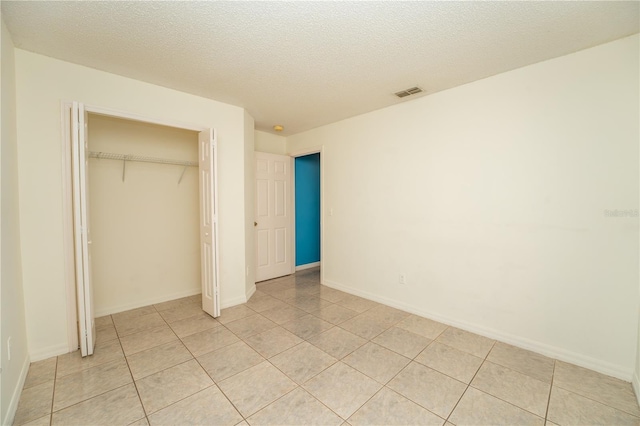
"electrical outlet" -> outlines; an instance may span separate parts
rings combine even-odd
[[[400,274],[399,277],[399,284],[401,285],[405,285],[406,283],[405,279],[405,275],[404,274]]]
[[[9,362],[11,359],[11,345],[12,337],[9,337],[7,341],[7,355]]]

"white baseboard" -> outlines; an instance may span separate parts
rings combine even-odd
[[[244,303],[248,302],[249,300],[255,292],[256,291],[256,287],[255,282],[249,289],[247,292],[246,297],[246,299]]]
[[[201,294],[201,289],[189,290],[146,300],[101,310],[96,312],[96,317],[109,315],[141,307],[173,300],[184,297],[187,297]],[[255,283],[250,290],[246,297],[238,297],[221,301],[221,309],[230,307],[247,302],[247,301],[255,291]]]
[[[149,298],[119,305],[101,308],[96,310],[95,315],[97,317],[123,312],[129,310],[160,303],[173,300],[184,297],[193,296],[201,293],[201,289],[199,287],[196,289],[191,289],[160,296],[156,296]]]
[[[30,352],[30,361],[33,362],[39,361],[63,354],[69,353],[69,347],[67,341],[65,343],[54,345],[48,347],[35,350]]]
[[[639,405],[640,405],[640,379],[639,374],[640,376],[640,371],[636,371],[633,376],[632,385],[633,388]]]
[[[318,262],[306,263],[308,264],[300,265],[295,267],[295,271],[299,271],[309,269],[316,267],[321,266],[321,262],[319,260]]]
[[[19,401],[29,369],[30,364],[31,362],[29,354],[27,354],[24,360],[23,364],[18,381],[15,387],[4,419],[2,419],[2,425],[12,425],[15,418],[15,416],[18,406]]]
[[[419,309],[405,303],[360,290],[355,289],[330,280],[323,280],[323,285],[390,306],[411,313],[471,332],[556,359],[596,371],[628,382],[635,378],[632,371],[611,363],[593,358],[571,351],[550,345],[475,324],[457,320],[440,314]]]
[[[241,304],[246,303],[247,299],[246,300],[246,296],[240,296],[234,298],[228,299],[221,301],[221,309],[223,309],[235,306]]]

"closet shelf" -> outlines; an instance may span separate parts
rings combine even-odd
[[[196,167],[200,164],[196,161],[188,161],[151,157],[134,155],[130,155],[89,151],[89,157],[92,158],[125,161],[142,162],[163,164],[178,165],[187,167],[190,166]]]

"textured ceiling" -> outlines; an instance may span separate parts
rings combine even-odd
[[[639,2],[234,2],[126,2],[122,1],[58,2],[18,2],[2,0],[3,18],[13,36],[16,47],[79,64],[191,93],[246,108],[255,119],[257,129],[268,130],[275,124],[285,125],[285,134],[292,134],[397,103],[410,101],[424,93],[399,100],[392,93],[418,85],[428,94],[627,36],[639,32]]]

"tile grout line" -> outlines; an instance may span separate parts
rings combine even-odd
[[[400,395],[408,400],[440,418],[442,418],[427,408],[409,398],[404,395],[400,394],[391,388],[387,386],[394,379],[411,364],[414,360],[422,351],[421,351],[412,358],[407,357],[401,354],[397,354],[409,360],[409,362],[392,377],[389,380],[382,384],[381,388],[376,392],[360,406],[356,409],[352,415],[356,413],[377,394],[383,389],[387,389]],[[383,346],[379,345],[372,340],[396,325],[403,320],[397,322],[386,330],[371,339],[368,340],[362,345],[349,354],[344,356],[340,361],[362,374],[380,385],[380,382],[354,367],[344,362],[343,360],[364,346],[368,343],[374,344],[384,348]],[[398,353],[391,350],[391,349],[385,348],[395,353]]]
[[[192,394],[171,403],[157,410],[150,414],[154,414],[166,408],[186,399],[204,390],[216,385],[215,381],[208,374],[191,351],[186,346],[182,340],[175,332],[171,326],[166,320],[160,313],[155,306],[156,305],[152,305],[156,311],[178,340],[185,348],[189,352],[192,357],[191,359],[181,362],[158,371],[148,375],[139,379],[138,380],[141,380],[152,375],[165,371],[169,369],[186,363],[192,361],[190,360],[195,360],[211,380],[212,384]],[[148,423],[149,423],[149,412],[148,414],[145,408],[140,395],[137,384],[137,381],[133,376],[133,375],[127,358],[125,354],[125,359],[135,387],[140,401]],[[162,344],[146,349],[135,353],[139,353],[162,346]],[[124,348],[122,352],[124,353]]]
[[[415,362],[421,365],[424,365],[415,360],[417,357],[432,344],[435,340],[435,338],[426,346],[413,357],[414,358],[404,357],[410,359],[410,362],[406,365],[388,381],[384,384],[385,387],[403,371],[411,364],[411,362]],[[412,399],[406,398],[413,402],[417,404],[417,402],[410,400]],[[436,338],[441,334],[443,333],[441,332]],[[429,368],[431,367],[429,367],[425,365],[425,367]],[[375,342],[370,341],[374,344]],[[398,355],[405,356],[401,354],[400,354]],[[436,370],[434,369],[434,371],[438,371]],[[394,389],[388,388],[392,390]],[[396,353],[398,352],[393,351]],[[440,373],[443,374],[445,373]],[[449,377],[451,376],[446,376]]]
[[[51,425],[53,421],[53,416],[54,410],[53,412],[55,397],[55,391],[57,383],[57,378],[58,360],[59,356],[56,356],[56,359],[54,371],[54,376],[53,381],[54,379],[54,384],[52,393],[51,406],[49,424]]]
[[[148,418],[148,414],[142,400],[138,387],[136,380],[134,377],[129,364],[129,361],[124,351],[120,338],[118,338],[118,341],[120,345],[130,375],[137,395],[144,414],[144,418],[146,418],[148,423],[149,423]]]
[[[136,355],[143,352],[153,349],[166,344],[171,343],[171,341],[167,341],[169,342],[153,343],[153,346],[148,347],[138,351],[130,353],[125,353],[125,357]],[[164,326],[160,326],[151,329],[142,331],[143,332],[150,332],[153,330],[158,329],[163,327]],[[175,335],[175,334],[171,328],[169,327],[170,331]],[[118,339],[120,342],[122,346],[122,344],[120,338]],[[129,336],[125,336],[123,337],[128,337],[132,335],[127,335]],[[124,353],[124,349],[123,347],[123,351]]]
[[[338,361],[342,361],[345,358],[350,355],[354,352],[359,349],[367,343],[367,341],[364,341],[366,342],[361,345],[360,345],[340,358],[339,359],[334,356],[334,358],[338,359]],[[327,330],[326,331],[313,336],[311,337],[313,338],[317,337],[336,328],[339,328],[344,331],[349,332],[337,326],[336,326],[331,329]],[[333,356],[318,346],[307,340],[310,344],[326,353],[331,356]],[[361,336],[358,336],[354,334],[354,336],[359,337]]]
[[[86,402],[110,392],[128,385],[128,383],[100,393],[85,399],[82,399],[74,403],[59,409],[54,412],[55,388],[57,385],[58,378],[57,376],[59,356],[56,356],[56,364],[54,376],[54,389],[52,397],[52,404],[50,416],[50,425],[52,421],[53,414],[59,412]],[[99,367],[106,364],[117,362],[118,360],[114,360],[95,365],[60,377],[61,380],[72,375],[84,372],[93,369],[91,368]],[[113,340],[109,340],[106,342],[101,343],[107,343]],[[120,343],[118,337],[118,343]],[[124,358],[124,352],[123,355]]]
[[[492,397],[503,402],[512,406],[522,411],[526,412],[539,418],[543,420],[546,420],[542,416],[522,407],[519,406],[512,402],[506,400],[500,397],[496,396],[491,393],[478,388],[469,384],[469,387]]]
[[[142,399],[138,388],[138,384],[136,379],[134,378],[133,373],[129,364],[129,360],[124,352],[124,348],[122,347],[122,343],[119,338],[120,345],[124,355],[132,380],[142,408],[145,415],[145,418],[150,425],[149,417],[149,413],[147,413],[147,410],[142,401]],[[160,316],[163,321],[175,335],[175,333],[163,316],[160,313],[154,305],[151,305],[154,309]],[[146,350],[156,348],[162,345],[158,345],[151,348],[145,349]],[[145,352],[143,351],[145,350],[137,352],[138,353]],[[160,371],[166,370],[168,368],[164,368],[166,369]],[[135,354],[130,354],[133,355]],[[178,365],[180,364],[175,364]],[[167,367],[170,368],[172,367]],[[159,411],[161,410],[156,410]]]
[[[471,385],[473,378],[469,383],[469,387],[486,394],[503,402],[535,416],[542,419],[546,424],[546,417],[547,413],[545,411],[545,416],[543,417],[529,410],[497,396],[489,392],[483,390]],[[500,364],[493,363],[487,359],[498,341],[496,340],[493,345],[491,349],[478,369],[479,372],[485,362],[493,364],[522,375],[534,380],[544,383],[543,381],[529,375]],[[549,397],[548,402],[551,397],[551,387],[549,387]],[[554,370],[555,372],[555,359],[553,359]],[[478,373],[478,372],[473,376],[474,380]],[[547,401],[547,410],[548,412],[549,406]],[[553,376],[552,381],[553,383]]]
[[[207,371],[201,364],[202,369],[207,373],[215,385],[238,413],[243,420],[249,423],[248,418],[266,408],[282,397],[283,395],[275,400],[266,405],[254,413],[251,413],[251,415],[245,417],[245,416],[224,391]],[[221,380],[221,382],[235,376],[248,370],[264,362],[268,362],[277,369],[278,367],[270,363],[269,360],[264,357],[256,351],[263,359],[260,363],[247,368],[232,375]],[[297,386],[284,395],[294,391],[296,388],[300,387],[296,382],[287,377]],[[240,340],[248,346],[250,346],[247,343],[242,340]]]
[[[370,401],[383,390],[386,388],[386,385],[382,385],[377,391],[362,404],[354,410],[354,412],[349,416],[345,419],[344,418],[345,422],[348,422],[348,418],[349,419],[359,411]],[[389,388],[388,388],[386,389],[393,390]],[[380,382],[375,382],[378,383]]]
[[[382,384],[369,375],[346,363],[343,360],[367,344],[370,343],[384,348],[383,346],[373,342],[373,339],[392,328],[402,321],[402,320],[396,322],[384,331],[368,340],[362,345],[343,357],[339,362],[341,362],[347,366],[362,374],[376,383],[381,384],[381,388],[377,391],[353,412],[350,417],[361,409],[376,395],[384,388],[396,393],[393,389],[387,386],[395,378],[411,364],[414,360],[422,351],[418,352],[413,358],[410,358],[391,350],[392,349],[385,348],[409,360],[410,361],[392,377],[384,383]],[[438,417],[442,418],[425,407],[409,398],[403,395],[399,394],[403,397]],[[350,332],[350,331],[342,329],[345,331]],[[362,336],[357,336],[363,338]]]
[[[340,362],[352,368],[356,371],[362,374],[366,377],[370,379],[379,384],[381,383],[376,380],[365,373],[350,365],[345,363],[343,360],[351,354],[359,349],[368,343],[371,343],[384,348],[385,346],[379,345],[372,340],[394,327],[403,320],[411,314],[407,314],[403,319],[396,321],[392,322],[389,326],[385,326],[384,330],[368,339],[364,338],[366,340],[364,344],[355,349],[351,352],[340,359],[312,377],[307,380],[308,381],[317,376],[327,369],[336,364]],[[385,383],[381,384],[381,388],[368,399],[362,405],[358,407],[354,413],[360,409],[374,396],[382,389],[386,387],[386,384],[390,382],[396,376],[407,367],[405,366],[395,375]],[[351,319],[363,314],[376,308],[376,306],[363,310],[359,313],[350,318],[345,320],[338,324],[331,324],[335,327],[338,327],[347,332],[352,333],[350,331],[338,326],[341,324]],[[391,351],[409,360],[409,363],[406,364],[409,365],[412,359],[407,357],[392,350],[387,348],[386,349]],[[336,305],[345,309],[350,309],[337,303],[332,303],[328,306]],[[325,320],[312,313],[308,313],[315,316],[323,320]],[[312,343],[305,339],[305,341],[309,343],[315,347]],[[323,333],[330,331],[330,329],[323,332]],[[363,338],[361,335],[357,337]],[[323,348],[317,348],[321,350]],[[416,356],[420,353],[420,351]],[[287,374],[283,372],[285,375]],[[319,312],[320,310],[316,311]]]
[[[494,341],[491,346],[491,347],[485,356],[482,363],[480,365],[476,371],[471,379],[470,379],[468,384],[466,384],[466,387],[464,391],[450,412],[445,421],[445,423],[448,422],[451,416],[455,411],[460,402],[471,386],[471,384],[486,361],[489,355],[495,346],[496,342],[495,339]]]
[[[193,358],[203,370],[212,381],[214,386],[216,386],[221,393],[241,417],[245,421],[248,423],[247,419],[237,406],[232,402],[228,396],[219,385],[217,381],[213,378],[200,362],[200,360],[195,355],[187,346],[182,340],[182,338],[178,337],[180,341],[185,347],[189,352]],[[201,356],[207,355],[217,351],[228,347],[239,342],[234,342],[223,346],[210,352],[200,355]],[[226,327],[225,324],[218,323],[228,331],[238,338],[240,342],[246,343],[238,336]],[[246,371],[253,367],[249,367],[226,378],[220,381],[223,381],[240,373]],[[194,395],[191,395],[183,399],[185,399]],[[187,335],[183,337],[188,337]]]
[[[245,417],[236,405],[232,402],[228,396],[214,379],[209,374],[199,362],[196,358],[196,361],[205,372],[212,381],[213,383],[212,385],[195,393],[195,394],[186,397],[182,399],[186,399],[194,395],[200,392],[213,386],[215,386],[229,403],[236,411],[244,421],[247,421]],[[180,401],[176,401],[176,403],[178,402]],[[247,370],[242,370],[245,371]],[[174,404],[169,404],[172,405]]]
[[[82,403],[103,395],[107,393],[125,386],[129,383],[121,385],[97,394],[88,398],[80,400],[69,405],[54,411],[53,408],[53,404],[55,396],[55,387],[57,387],[58,379],[64,379],[71,376],[75,374],[80,374],[88,371],[94,368],[100,367],[109,364],[114,363],[119,361],[119,359],[115,359],[85,368],[65,375],[58,378],[57,373],[59,366],[59,358],[60,356],[56,356],[56,363],[54,379],[54,394],[52,398],[52,407],[51,411],[53,415],[54,412],[59,412],[71,407],[78,405]],[[109,343],[113,340],[109,340],[106,342],[101,343]],[[62,355],[61,356],[68,355],[74,352],[70,352],[70,353]],[[119,338],[118,341],[119,344]]]
[[[267,362],[279,371],[284,375],[296,385],[292,390],[286,393],[275,400],[271,402],[257,411],[246,417],[244,415],[233,403],[222,389],[218,385],[218,387],[223,394],[245,421],[248,423],[248,417],[257,413],[261,411],[277,401],[286,395],[292,392],[301,386],[282,371],[276,366],[267,358],[257,351],[247,342],[244,339],[267,332],[275,328],[279,327],[285,329],[281,325],[276,323],[263,315],[261,313],[254,310],[255,314],[259,315],[275,324],[277,326],[259,333],[249,335],[244,338],[241,337],[228,328],[228,330],[238,338],[240,342],[244,343],[246,345],[252,350],[258,354],[263,359],[258,365],[263,362]],[[230,376],[223,379],[222,381],[226,380],[252,368],[256,365],[249,367],[235,373]],[[282,353],[288,350],[296,347],[307,341],[304,339],[301,340],[303,341],[291,347],[280,352]],[[214,382],[217,386],[217,382],[209,375],[209,376]],[[244,317],[242,318],[238,318],[237,320],[240,320],[248,317]],[[208,373],[205,368],[201,366],[204,370]],[[272,357],[277,355],[280,353],[272,355]],[[246,307],[253,310],[250,306]],[[236,320],[230,321],[230,323],[236,321]],[[226,324],[220,324],[224,326]],[[289,332],[291,331],[284,329]],[[238,343],[237,341],[233,344]],[[210,353],[217,351],[215,350]],[[295,336],[299,338],[299,336]],[[195,359],[199,362],[199,360]],[[268,296],[271,297],[273,296]],[[265,309],[268,310],[270,309]],[[254,315],[249,315],[252,316]],[[221,349],[223,348],[218,348]]]
[[[238,341],[234,341],[223,345],[217,348],[207,352],[205,352],[201,354],[196,356],[196,355],[184,342],[181,338],[178,338],[179,340],[185,347],[189,352],[193,358],[194,359],[205,356],[226,348],[235,344],[241,341],[243,341],[233,334],[235,337],[239,339]],[[189,337],[194,335],[188,335],[190,336],[186,336],[184,337]],[[232,333],[231,331],[227,329],[227,331],[231,332]],[[199,333],[195,333],[193,334],[197,334]]]
[[[250,415],[246,417],[241,413],[240,413],[244,420],[248,423],[248,418],[253,416],[254,415],[259,413],[278,401],[296,390],[297,389],[302,387],[296,383],[296,387],[277,398],[273,401],[263,407],[252,413]]]
[[[182,345],[188,351],[192,358],[169,367],[163,369],[157,372],[151,374],[140,379],[143,379],[152,375],[160,372],[165,371],[176,366],[189,362],[193,360],[197,362],[199,366],[210,379],[212,382],[212,384],[190,395],[188,395],[156,411],[152,415],[166,408],[176,404],[214,386],[228,399],[226,395],[222,390],[217,384],[215,380],[211,377],[207,371],[202,365],[195,355],[186,345],[183,341],[181,337],[177,335],[169,323],[162,317],[172,331],[176,336],[178,340]],[[196,334],[203,331],[207,331],[218,327],[214,327],[206,329],[183,337],[187,337]],[[229,401],[234,408],[239,413],[241,417],[245,420],[241,413],[230,400]],[[193,316],[182,319],[177,321],[180,321],[197,316],[193,314]],[[216,320],[219,325],[224,327],[224,325],[220,323]],[[230,345],[226,345],[218,349],[221,349]],[[206,354],[211,353],[210,351]]]
[[[118,386],[114,388],[95,395],[85,399],[81,400],[55,411],[55,413],[58,413],[67,409],[87,402],[91,400],[104,395],[108,393],[124,387],[130,384],[131,383],[126,383],[126,384]],[[87,369],[83,371],[86,371],[90,369]]]
[[[543,420],[547,421],[547,419],[551,396],[551,392],[554,386],[560,389],[562,389],[570,393],[589,400],[625,414],[627,414],[640,419],[640,416],[637,416],[623,409],[612,406],[606,402],[600,401],[594,398],[564,387],[561,385],[554,384],[556,365],[559,360],[554,358],[546,357],[553,361],[553,371],[551,381],[549,384],[549,395],[547,399],[547,406]],[[546,382],[529,374],[495,362],[487,359],[486,361],[493,364],[529,378],[530,379],[546,384]],[[473,388],[478,390],[504,402],[536,416],[541,417],[540,415],[517,405],[516,404],[478,388],[472,386]],[[588,370],[592,372],[594,370]]]
[[[302,383],[301,385],[297,386],[309,395],[316,401],[320,403],[323,407],[327,408],[329,411],[333,413],[344,422],[346,422],[346,420],[323,402],[320,400],[314,395],[302,386],[304,385]],[[304,382],[306,383],[312,379],[313,377]],[[335,362],[334,364],[331,365],[335,365]],[[323,370],[324,371],[327,369]]]
[[[620,412],[631,416],[637,419],[640,419],[640,416],[630,413],[624,409],[614,407],[609,404],[593,398],[593,397],[585,395],[574,390],[566,388],[561,385],[555,385],[556,387],[572,394],[604,406]]]
[[[342,361],[345,358],[363,346],[370,342],[373,343],[371,339],[364,339],[366,340],[364,344],[355,349],[349,354],[345,355],[342,359],[338,359],[332,356],[336,361],[305,381],[303,384],[299,384],[296,382],[283,371],[270,361],[268,358],[267,361],[291,380],[299,387],[305,391],[305,392],[310,393],[302,386],[306,383],[319,375],[323,372],[335,365],[339,363],[342,363],[347,366],[353,369],[359,373],[379,384],[379,382],[371,377],[355,368],[350,366]],[[380,389],[377,391],[361,405],[350,415],[352,415],[360,409],[374,396],[382,390],[386,385],[382,384]],[[303,343],[307,343],[316,348],[324,353],[327,353],[321,348],[317,347],[310,342],[309,343],[308,338],[302,340],[304,341],[293,347],[297,347]],[[311,394],[314,399],[318,401],[332,412],[334,412],[338,417],[342,419],[346,422],[347,420],[334,411],[319,400]],[[319,333],[318,333],[308,337],[312,338],[316,336],[329,331],[335,327],[339,325],[328,322],[333,326],[331,328]],[[304,311],[308,314],[320,319],[320,320],[327,321],[310,312]],[[350,309],[336,303],[331,303],[329,306],[337,305],[346,309]],[[380,333],[378,335],[381,334],[389,329],[394,326],[397,322],[390,326]],[[361,313],[357,313],[354,317],[356,317],[367,311],[367,309]],[[274,403],[275,401],[263,407],[263,409]],[[291,305],[296,308],[299,309],[297,306]],[[347,330],[342,330],[352,333]],[[373,338],[377,337],[376,334]],[[348,319],[342,322],[348,321]],[[363,336],[357,336],[361,338]],[[289,348],[288,350],[293,348]],[[332,355],[326,354],[330,356]]]
[[[553,364],[553,368],[549,390],[549,395],[547,401],[547,406],[546,408],[544,420],[545,420],[545,426],[548,420],[551,396],[553,389],[553,383],[555,374],[556,362],[554,358]]]
[[[506,400],[491,393],[471,385],[473,381],[484,364],[486,362],[505,368],[513,372],[526,376],[531,379],[536,380],[542,383],[546,383],[536,378],[520,372],[511,368],[494,363],[487,359],[493,348],[498,341],[496,340],[492,346],[492,348],[486,356],[481,365],[478,369],[472,380],[468,383],[468,388],[472,388],[478,391],[488,395],[503,402],[512,406],[522,411],[526,412],[539,418],[546,422],[546,413],[543,419],[539,414],[533,413],[533,412],[514,403]],[[554,361],[554,370],[555,368],[555,359]]]
[[[339,362],[339,360],[332,356],[336,361],[332,363],[328,366],[322,369],[322,370],[310,377],[301,384],[297,382],[285,372],[276,365],[272,363],[270,359],[266,359],[267,363],[268,362],[274,367],[288,378],[294,383],[300,387],[302,387],[304,383],[306,383]],[[315,348],[312,344],[306,341],[304,341],[299,344],[289,349],[292,349],[303,344],[304,343],[308,343]],[[316,349],[320,350],[325,354],[327,353],[318,348]],[[330,356],[332,355],[326,354]]]

